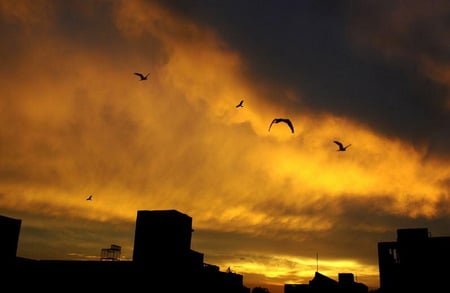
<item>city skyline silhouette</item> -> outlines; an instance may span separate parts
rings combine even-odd
[[[446,1],[415,1],[406,6],[400,0],[363,2],[306,0],[282,2],[271,0],[255,3],[244,1],[107,1],[16,1],[0,0],[0,26],[2,34],[0,77],[0,214],[24,220],[17,254],[26,259],[65,260],[101,260],[118,258],[120,245],[120,261],[132,261],[136,210],[181,210],[195,219],[191,249],[204,253],[204,261],[243,275],[248,288],[256,285],[281,293],[285,283],[306,284],[315,279],[319,254],[319,273],[339,283],[339,273],[353,273],[356,281],[372,289],[380,286],[377,243],[395,240],[397,228],[427,227],[433,236],[449,235],[450,116],[447,46],[450,6]],[[270,125],[274,118],[290,119],[294,130],[284,123]],[[335,141],[352,146],[341,152]]]
[[[44,288],[51,291],[59,289],[62,282],[69,283],[71,279],[83,279],[84,274],[87,281],[80,281],[76,288],[82,288],[88,285],[92,288],[117,288],[115,282],[108,283],[108,279],[121,278],[124,282],[124,289],[148,287],[164,287],[171,286],[172,290],[213,290],[217,292],[248,293],[261,290],[270,290],[258,284],[253,288],[246,287],[244,283],[244,275],[233,272],[229,266],[225,271],[216,265],[205,262],[203,253],[191,249],[192,229],[192,217],[176,210],[138,210],[136,218],[133,255],[132,260],[124,261],[120,258],[121,246],[113,244],[108,248],[101,248],[101,255],[98,260],[61,260],[27,259],[17,255],[22,220],[0,215],[0,233],[4,236],[0,249],[2,256],[1,266],[7,281],[8,287],[26,288],[17,280],[24,279],[39,280],[34,289]],[[377,243],[381,287],[375,289],[357,281],[353,273],[347,272],[339,272],[337,281],[320,273],[317,255],[317,267],[314,277],[307,283],[285,283],[283,293],[329,292],[344,292],[363,293],[374,292],[391,293],[403,291],[424,290],[441,290],[447,287],[446,281],[447,269],[441,266],[434,266],[438,258],[443,264],[450,260],[450,236],[432,237],[427,228],[398,228],[396,241]],[[174,285],[170,280],[174,278],[183,279],[182,283]],[[57,275],[65,275],[65,278],[59,278],[59,282],[54,281]],[[93,275],[96,283],[88,275]]]

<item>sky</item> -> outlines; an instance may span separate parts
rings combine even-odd
[[[17,256],[39,259],[99,259],[101,249],[114,244],[122,246],[122,258],[131,260],[137,211],[175,209],[192,217],[194,231],[190,248],[204,254],[204,261],[243,275],[244,285],[267,287],[273,293],[281,293],[284,283],[308,283],[317,271],[336,280],[339,272],[353,273],[356,280],[373,288],[379,287],[377,242],[395,241],[397,228],[428,227],[431,236],[450,236],[450,1],[320,1],[220,1],[216,0],[166,1],[0,0],[0,214],[22,220]],[[293,134],[285,123],[271,124],[274,118],[290,118],[295,130]],[[344,152],[338,152],[335,140],[351,146]],[[142,82],[134,72],[150,75]],[[235,107],[243,99],[243,107]]]

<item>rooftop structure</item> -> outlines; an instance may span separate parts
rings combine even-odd
[[[450,292],[450,285],[447,281],[448,275],[448,265],[450,262],[450,237],[432,237],[427,228],[406,228],[404,229],[397,229],[397,241],[378,243],[378,253],[380,284],[380,290],[383,292],[397,292],[410,290],[428,292],[430,288],[439,288],[440,292]]]

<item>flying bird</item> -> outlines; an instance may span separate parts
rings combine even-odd
[[[90,195],[85,199],[88,200],[92,200],[93,196],[91,195]]]
[[[145,75],[141,73],[136,73],[138,72],[134,73],[135,75],[139,76],[141,81],[149,79],[148,78],[149,73],[146,75]]]
[[[346,151],[347,148],[351,146],[351,144],[349,144],[345,146],[340,142],[335,140],[334,143],[338,145],[339,147],[337,151]]]
[[[271,128],[274,123],[278,123],[282,122],[286,123],[289,127],[292,133],[294,133],[294,127],[291,121],[289,120],[291,119],[283,118],[276,118],[274,119],[273,119],[269,127],[269,131],[268,129],[269,132]]]
[[[236,105],[236,108],[241,107],[243,107],[243,102],[245,101],[241,100],[239,103],[239,104]]]

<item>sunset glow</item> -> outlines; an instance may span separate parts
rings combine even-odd
[[[450,132],[450,64],[444,53],[450,30],[441,21],[450,11],[450,6],[445,0],[424,11],[420,0],[407,7],[397,0],[386,6],[370,1],[372,23],[365,19],[366,8],[343,4],[326,12],[313,5],[299,4],[289,7],[269,0],[268,7],[276,7],[273,20],[262,5],[253,10],[236,0],[224,5],[223,15],[216,6],[198,1],[191,7],[179,7],[170,1],[0,1],[0,15],[2,36],[0,77],[0,142],[0,214],[23,219],[17,255],[37,259],[91,259],[99,256],[100,248],[119,243],[125,259],[131,259],[137,210],[177,209],[193,218],[192,249],[204,253],[205,261],[244,274],[244,285],[277,287],[281,293],[284,283],[308,283],[317,270],[335,280],[340,272],[354,273],[359,281],[374,289],[378,287],[377,242],[394,241],[397,227],[427,227],[434,235],[450,235]],[[425,31],[433,29],[433,21],[442,25],[414,51],[414,26],[421,25]],[[296,128],[293,134],[284,123],[268,126],[277,117],[289,117]],[[230,7],[231,3],[254,12],[254,23]],[[352,145],[344,152],[338,152],[334,139]],[[140,81],[134,72],[149,73],[148,80]],[[392,15],[380,29],[376,23],[386,15]],[[241,99],[244,107],[235,107]],[[316,16],[324,22],[319,27]],[[92,201],[84,200],[91,193]],[[322,36],[329,30],[330,38]]]

